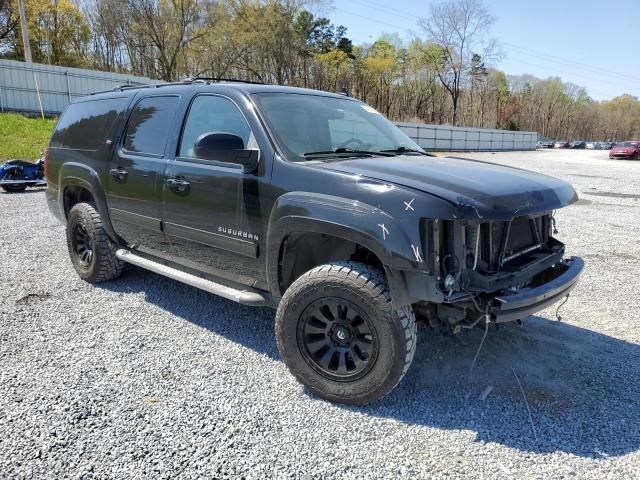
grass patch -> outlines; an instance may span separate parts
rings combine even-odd
[[[40,157],[40,153],[47,147],[49,140],[56,123],[56,119],[29,118],[18,114],[0,114],[0,163],[15,158],[29,161],[33,161]]]

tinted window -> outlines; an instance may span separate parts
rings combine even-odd
[[[205,133],[217,132],[234,134],[242,138],[246,148],[251,148],[250,141],[251,133],[248,124],[237,106],[227,98],[216,96],[199,96],[194,99],[190,108],[181,143],[180,156],[189,157],[194,157],[194,145],[199,136]]]
[[[172,96],[164,97],[151,97],[145,98],[138,102],[133,111],[130,117],[124,141],[124,148],[129,151],[143,153],[163,155],[167,137],[178,102],[178,97]]]
[[[115,98],[75,103],[71,104],[64,112],[59,121],[51,141],[51,147],[88,150],[96,150],[105,142],[106,137],[118,116],[125,109],[127,102],[127,98]]]

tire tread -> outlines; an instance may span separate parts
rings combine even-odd
[[[304,300],[304,291],[321,280],[331,280],[362,291],[371,296],[373,300],[381,303],[389,312],[394,313],[393,318],[399,325],[404,336],[404,349],[398,353],[403,363],[401,373],[393,383],[385,387],[383,391],[372,393],[368,399],[350,398],[334,399],[349,403],[366,404],[379,399],[391,392],[401,381],[409,369],[415,354],[417,343],[417,328],[414,314],[411,307],[403,307],[392,312],[391,295],[384,274],[376,268],[360,262],[349,261],[347,262],[336,262],[315,267],[296,279],[286,292],[283,297],[276,316],[276,332],[283,331],[284,314],[289,308],[291,304]],[[292,373],[300,384],[305,384],[304,377],[288,361],[287,363]],[[278,348],[281,353],[285,351],[281,335],[276,335]]]

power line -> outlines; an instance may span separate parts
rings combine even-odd
[[[543,60],[570,66],[569,64],[575,65],[571,67],[580,70],[587,70],[590,72],[597,70],[608,76],[614,75],[626,80],[635,81],[640,82],[640,78],[631,76],[599,67],[583,63],[538,51],[510,43],[503,44],[519,50],[521,54],[537,57]],[[371,0],[350,0],[366,8],[376,11],[385,15],[390,15],[399,18],[414,20],[414,23],[418,19],[417,15],[411,13],[386,6]],[[382,24],[403,30],[407,29],[406,25],[402,27],[378,20],[370,17],[366,17],[358,13],[350,12],[336,8],[337,10],[366,19],[375,23]]]
[[[525,60],[516,59],[516,62],[519,63],[532,66],[550,70],[554,70],[558,72],[563,73],[567,75],[571,75],[585,78],[601,84],[607,84],[612,85],[618,88],[623,87],[619,84],[615,84],[611,82],[604,80],[586,76],[579,74],[559,69],[545,65],[536,64],[531,62],[523,61]],[[602,93],[604,92],[589,88],[592,92],[597,93]],[[609,96],[608,94],[604,96]]]
[[[526,55],[543,60],[546,62],[559,63],[571,69],[578,70],[586,70],[590,72],[598,70],[608,75],[608,80],[598,77],[598,78],[570,71],[559,69],[553,66],[536,64],[517,58],[513,59],[515,62],[562,73],[566,75],[583,78],[599,84],[604,84],[611,85],[623,90],[630,91],[635,90],[626,83],[621,83],[621,81],[640,81],[640,79],[610,71],[600,67],[596,67],[540,52],[513,44],[507,43],[504,44],[516,50],[519,55]],[[390,15],[399,18],[417,20],[416,16],[378,4],[375,2],[363,0],[351,0],[362,6],[386,15]],[[394,28],[400,31],[405,31],[409,30],[406,25],[402,26],[387,22],[351,11],[335,7],[338,11],[364,19],[374,23]],[[602,95],[603,92],[597,89],[589,88],[591,92],[602,97],[608,97],[616,94],[607,93],[606,95]],[[611,75],[622,77],[618,79],[610,79]]]
[[[554,55],[550,55],[524,47],[508,43],[503,44],[507,46],[519,51],[518,53],[540,58],[546,61],[550,61],[554,63],[559,63],[572,65],[576,65],[576,69],[592,71],[596,70],[608,75],[613,75],[621,77],[623,79],[636,82],[640,82],[640,77],[636,77],[611,71],[602,67],[593,66],[572,60],[562,58]]]
[[[381,5],[374,2],[363,0],[350,0],[367,8],[380,11],[388,15],[392,15],[397,17],[401,17],[412,21],[416,21],[416,15],[411,15],[407,13],[403,13],[396,9]],[[378,5],[377,8],[370,4]]]
[[[403,30],[407,30],[406,26],[400,26],[385,22],[369,17],[362,15],[361,13],[357,13],[345,10],[341,8],[336,7],[335,10],[341,11],[341,12],[361,18],[368,20],[375,23],[392,27],[401,31]]]

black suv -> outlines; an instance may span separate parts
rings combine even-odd
[[[243,304],[276,308],[276,337],[282,358],[295,377],[315,393],[330,400],[357,404],[368,403],[389,393],[407,372],[416,348],[416,318],[453,330],[519,320],[565,297],[576,283],[584,264],[580,258],[563,259],[564,245],[555,238],[553,211],[574,202],[578,196],[568,183],[543,175],[478,161],[430,156],[373,108],[347,96],[297,88],[200,80],[138,88],[123,88],[78,99],[61,116],[47,152],[48,205],[66,225],[69,255],[80,278],[92,283],[114,280],[128,262]]]

